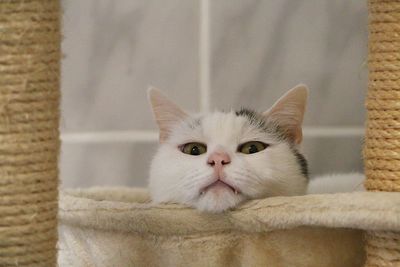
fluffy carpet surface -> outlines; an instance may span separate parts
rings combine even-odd
[[[365,257],[364,249],[363,230],[400,231],[400,193],[364,192],[288,197],[276,197],[250,201],[231,211],[220,214],[208,214],[180,205],[173,204],[157,205],[150,203],[147,191],[139,188],[92,188],[90,189],[64,191],[60,196],[60,216],[59,266],[66,266],[303,266],[362,266]]]

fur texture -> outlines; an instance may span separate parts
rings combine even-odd
[[[351,266],[362,266],[364,259],[363,233],[359,229],[370,231],[400,231],[400,195],[396,193],[380,192],[365,192],[287,197],[276,197],[249,201],[233,211],[215,215],[200,213],[196,210],[180,205],[156,205],[149,202],[148,192],[143,189],[131,188],[91,188],[60,193],[60,221],[59,266],[259,266],[324,266],[328,267]]]
[[[348,173],[346,174],[334,174],[319,176],[314,178],[310,180],[307,191],[307,194],[320,194],[335,193],[348,192],[361,191],[365,191],[363,184],[365,177],[362,173]]]
[[[245,200],[273,196],[284,196],[301,195],[306,192],[307,182],[307,162],[299,152],[297,147],[302,138],[301,128],[308,90],[303,86],[298,86],[279,99],[273,107],[264,113],[259,113],[246,109],[235,112],[214,112],[198,116],[189,116],[157,90],[150,90],[149,95],[155,117],[160,130],[160,146],[152,162],[150,172],[149,187],[152,199],[157,203],[182,203],[208,212],[220,212],[236,206]],[[267,145],[266,149],[253,154],[240,153],[239,149],[240,145],[250,141],[257,141]],[[181,147],[186,144],[192,142],[200,143],[206,146],[206,153],[195,156],[183,153]],[[216,173],[216,166],[210,164],[210,157],[216,154],[222,154],[229,159],[229,164],[222,164]],[[215,181],[222,181],[214,186]]]

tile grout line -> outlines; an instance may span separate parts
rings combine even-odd
[[[158,141],[158,131],[154,130],[125,130],[121,131],[104,131],[86,132],[64,133],[61,134],[61,139],[65,144],[100,143],[129,143],[138,142],[149,143]],[[364,134],[364,127],[326,127],[320,126],[314,127],[310,126],[303,129],[305,138],[322,137],[362,137]]]
[[[206,112],[210,111],[210,90],[211,92],[210,83],[210,10],[209,8],[210,4],[209,0],[200,0],[199,25],[199,74],[200,106],[201,112]]]
[[[70,144],[93,143],[116,143],[139,142],[157,142],[159,137],[158,131],[152,130],[122,130],[120,131],[103,131],[85,132],[65,133],[61,133],[61,138],[62,142]]]
[[[309,126],[310,127],[305,126],[307,127],[303,127],[303,133],[306,138],[315,137],[348,137],[363,136],[365,133],[365,128],[363,127],[353,127],[345,126],[347,127],[323,126],[313,126],[315,127]]]
[[[200,111],[205,112],[210,111],[211,103],[210,99],[211,95],[210,76],[210,0],[200,0],[199,17],[199,87],[200,95],[199,99]],[[97,143],[146,143],[157,142],[159,137],[158,131],[152,130],[125,130],[121,131],[103,131],[87,132],[61,133],[61,139],[63,143],[68,144]],[[311,126],[303,128],[305,138],[322,137],[362,137],[365,131],[364,127],[337,127]]]

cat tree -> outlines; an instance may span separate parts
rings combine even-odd
[[[92,189],[67,191],[60,194],[59,221],[61,232],[59,246],[59,266],[321,266],[400,266],[400,193],[369,192],[329,195],[313,195],[293,197],[280,197],[250,201],[236,210],[222,215],[207,215],[179,205],[150,205],[146,191],[132,188]],[[59,132],[60,9],[58,0],[14,0],[0,2],[0,266],[56,266],[58,176]],[[369,0],[369,82],[367,104],[366,138],[364,152],[367,189],[373,191],[400,191],[400,57],[400,2],[396,0]]]
[[[0,1],[0,266],[56,266],[58,175],[57,165],[59,150],[59,104],[60,34],[60,15],[59,2],[54,0],[13,0],[9,1]]]
[[[368,94],[366,102],[367,110],[366,133],[364,149],[364,158],[366,179],[365,186],[370,191],[400,191],[400,82],[400,0],[369,0],[369,52],[368,61],[369,75]],[[367,236],[367,266],[400,266],[400,229],[396,228],[397,231],[368,231]]]

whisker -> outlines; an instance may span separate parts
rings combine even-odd
[[[199,170],[195,175],[193,174],[192,174],[185,176],[182,178],[180,183],[174,186],[181,186],[185,188],[186,189],[188,189],[194,185],[192,184],[196,184],[201,180],[203,180],[209,177],[211,175],[207,175],[208,171],[206,170],[202,170],[204,171]]]
[[[237,179],[243,181],[253,180],[257,180],[258,182],[262,182],[263,180],[263,179],[253,172],[252,172],[248,170],[247,171],[246,173],[241,171],[235,171],[234,174],[238,174]]]
[[[205,173],[198,169],[196,169],[181,178],[179,182],[175,184],[171,184],[166,188],[165,189],[166,192],[170,192],[176,190],[177,187],[182,187],[187,188],[188,184],[194,183],[193,182],[193,180],[197,180],[194,178],[202,176],[201,175],[201,173]]]

